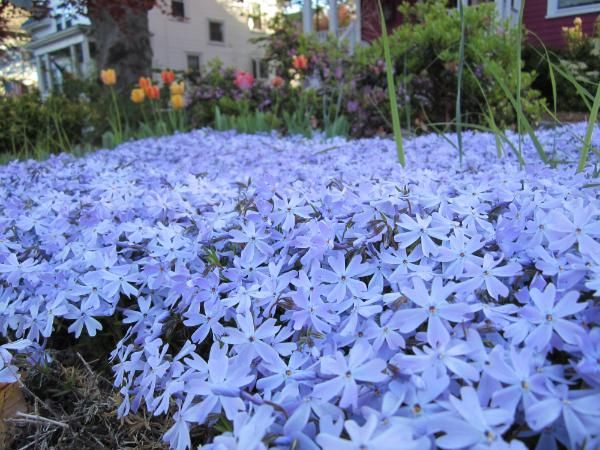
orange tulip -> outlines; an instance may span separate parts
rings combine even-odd
[[[297,55],[293,57],[292,62],[293,67],[297,70],[303,70],[307,69],[308,65],[308,59],[303,55]]]
[[[163,70],[161,73],[161,77],[164,84],[167,85],[171,85],[175,79],[175,73],[171,70]]]
[[[143,102],[145,98],[145,94],[143,89],[139,88],[136,88],[131,91],[131,101],[134,103],[138,104]]]
[[[108,68],[110,69],[101,70],[101,72],[100,76],[103,83],[104,84],[108,86],[111,86],[116,84],[116,72],[114,69]]]
[[[152,80],[148,77],[140,77],[138,83],[139,87],[145,91],[152,85]]]
[[[172,95],[183,95],[185,90],[185,85],[183,81],[179,81],[181,82],[173,82],[170,87],[171,96]]]
[[[155,100],[160,99],[160,89],[158,85],[151,85],[146,89],[144,91],[146,96],[151,100]]]
[[[174,110],[179,110],[183,108],[185,104],[183,95],[179,94],[175,94],[171,96],[171,105]]]

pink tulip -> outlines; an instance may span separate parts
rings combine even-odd
[[[238,71],[235,78],[234,82],[235,86],[242,90],[247,90],[251,89],[253,85],[255,80],[252,74],[242,71]]]

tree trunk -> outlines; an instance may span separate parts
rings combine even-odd
[[[151,46],[148,16],[148,10],[133,9],[123,5],[122,13],[115,17],[105,8],[96,8],[90,10],[91,30],[91,35],[96,45],[96,61],[98,69],[113,68],[117,73],[117,85],[120,90],[126,90],[136,84],[140,76],[150,76],[152,65],[152,50]]]

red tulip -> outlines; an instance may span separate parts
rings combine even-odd
[[[161,73],[161,77],[164,84],[166,85],[170,85],[175,79],[175,73],[171,70],[163,70]]]
[[[308,68],[308,59],[303,55],[297,55],[293,57],[292,62],[293,67],[297,70],[304,70]]]

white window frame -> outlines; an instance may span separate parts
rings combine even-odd
[[[600,0],[593,4],[561,8],[558,7],[558,0],[548,0],[547,7],[547,12],[546,19],[581,15],[584,14],[600,12]]]

